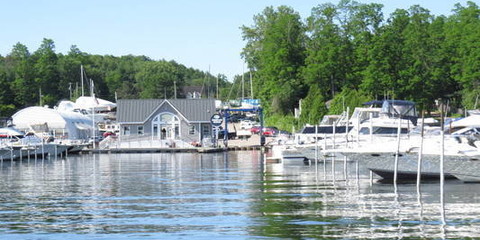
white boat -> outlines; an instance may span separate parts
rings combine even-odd
[[[65,154],[69,147],[65,144],[56,143],[47,141],[39,137],[32,132],[29,132],[26,134],[15,128],[11,127],[1,128],[0,132],[2,148],[2,152],[0,158],[6,160],[16,160],[26,158],[37,157],[41,157],[43,158],[49,156],[49,157],[60,156]]]
[[[348,117],[346,111],[341,115],[324,115],[319,125],[305,125],[299,132],[295,134],[294,138],[296,143],[300,145],[308,144],[312,144],[322,139],[331,138],[334,134],[338,136],[342,135],[345,136],[354,126],[347,124]]]
[[[454,168],[459,170],[457,171],[453,171],[452,175],[456,178],[464,182],[469,183],[479,183],[480,181],[480,173],[479,175],[480,167],[480,162],[476,159],[474,160],[463,160],[457,164]]]
[[[352,127],[348,134],[337,134],[336,130],[334,134],[318,134],[318,127],[313,135],[318,141],[308,144],[299,144],[298,147],[307,159],[314,159],[318,157],[332,159],[342,159],[343,156],[350,155],[365,151],[365,147],[374,146],[375,141],[383,143],[386,141],[395,140],[400,126],[400,135],[408,137],[409,133],[414,129],[417,121],[417,114],[414,102],[397,100],[388,100],[386,101],[373,101],[365,103],[368,107],[360,108],[355,108],[354,112],[346,125]],[[320,153],[315,149],[321,149]],[[378,108],[379,104],[383,107]]]
[[[284,143],[285,144],[280,144],[272,145],[271,149],[272,153],[272,157],[282,159],[283,162],[289,162],[291,161],[296,162],[303,161],[307,159],[304,154],[304,153],[300,152],[294,144]]]
[[[464,154],[469,156],[462,159],[455,159],[451,161],[451,164],[446,164],[446,170],[450,172],[457,178],[465,182],[480,182],[480,155],[479,151],[480,143],[479,139],[480,133],[479,129],[476,126],[477,122],[474,122],[475,126],[469,127],[464,128],[457,131],[451,135],[460,143],[467,144],[476,148],[470,151],[465,151]]]
[[[346,150],[344,153],[361,162],[364,166],[383,178],[387,180],[393,180],[395,169],[395,159],[398,153],[397,180],[416,180],[418,172],[418,160],[421,141],[421,137],[417,135],[409,138],[400,140],[400,143],[396,141],[386,141],[379,145],[374,145],[353,151],[349,154]],[[480,152],[476,145],[466,141],[460,141],[457,134],[444,136],[444,147],[443,151],[444,167],[444,174],[445,178],[453,178],[457,175],[472,179],[477,171],[473,171],[468,169],[468,163],[475,163],[480,157]],[[422,180],[433,179],[438,179],[440,176],[440,160],[442,153],[441,145],[442,136],[437,135],[424,137],[422,151],[422,167],[420,172]],[[480,174],[477,173],[478,179],[480,179]],[[480,170],[480,168],[475,169]]]

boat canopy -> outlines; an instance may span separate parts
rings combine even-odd
[[[387,100],[389,101],[384,101],[382,105],[382,110],[381,112],[389,114],[390,116],[397,117],[401,116],[403,117],[407,116],[414,117],[418,117],[416,110],[415,104],[412,102],[407,101],[391,100]]]
[[[384,100],[382,101],[376,100],[364,103],[364,105],[373,106],[381,106],[381,113],[388,115],[390,117],[394,117],[411,120],[414,125],[418,124],[417,123],[418,115],[416,109],[415,103],[411,101],[403,100]]]

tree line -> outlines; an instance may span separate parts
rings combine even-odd
[[[83,52],[76,46],[72,46],[67,54],[56,53],[54,40],[44,38],[39,48],[31,53],[25,45],[18,43],[13,46],[11,52],[5,56],[0,56],[0,117],[8,117],[21,108],[38,105],[45,105],[54,106],[59,101],[65,99],[74,100],[82,95],[81,84],[81,65],[84,69],[84,95],[90,95],[90,78],[94,83],[94,91],[96,96],[107,100],[139,98],[165,98],[184,97],[181,91],[184,86],[199,86],[203,91],[204,97],[215,97],[217,81],[221,89],[220,94],[228,94],[226,89],[231,85],[223,75],[214,76],[207,72],[187,67],[174,61],[158,60],[153,60],[145,56],[136,56],[130,55],[118,57],[107,55],[94,55]]]
[[[349,0],[341,0],[338,4],[326,3],[312,8],[311,15],[304,20],[295,10],[288,6],[268,7],[254,17],[253,26],[240,26],[245,45],[241,53],[247,65],[248,72],[236,77],[231,84],[224,75],[214,76],[207,72],[187,67],[174,61],[153,60],[145,56],[126,56],[94,55],[83,52],[74,44],[66,54],[56,53],[54,41],[46,38],[35,52],[30,52],[25,45],[18,42],[6,56],[0,56],[0,116],[9,116],[20,108],[35,105],[54,105],[61,99],[74,99],[80,95],[80,65],[84,66],[87,77],[95,82],[95,92],[98,97],[113,101],[117,98],[172,98],[184,86],[202,86],[204,92],[203,97],[215,97],[217,81],[220,89],[218,97],[224,100],[233,99],[243,96],[261,99],[267,118],[267,124],[271,123],[288,130],[291,124],[317,123],[324,114],[339,114],[348,106],[351,110],[363,102],[375,99],[402,99],[415,101],[423,110],[434,111],[436,100],[448,99],[450,106],[471,109],[478,108],[480,97],[480,8],[473,2],[454,5],[450,16],[435,16],[418,4],[406,9],[398,9],[386,18],[382,12],[383,5],[374,3],[364,4]],[[294,110],[302,100],[300,120],[293,117]],[[87,85],[84,91],[89,92]],[[252,92],[249,85],[253,84]]]
[[[364,4],[348,0],[341,0],[338,4],[326,3],[313,8],[309,17],[303,20],[293,8],[286,6],[264,8],[262,13],[255,15],[253,26],[241,26],[245,44],[242,55],[254,75],[254,86],[268,113],[278,118],[292,120],[293,109],[299,107],[299,100],[302,99],[300,123],[315,123],[326,113],[338,114],[347,106],[353,107],[358,106],[364,101],[376,99],[401,99],[415,101],[423,110],[432,111],[436,108],[435,101],[448,99],[450,105],[470,109],[478,107],[480,90],[480,8],[473,2],[467,2],[465,6],[458,4],[454,5],[451,16],[433,16],[428,9],[415,5],[407,9],[397,9],[386,19],[382,12],[383,5],[374,3]]]

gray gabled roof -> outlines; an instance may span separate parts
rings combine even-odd
[[[158,107],[164,104],[170,104],[177,110],[190,122],[209,122],[212,115],[216,112],[215,103],[215,99],[122,99],[117,101],[117,121],[120,123],[127,123],[131,122],[137,123],[146,121]]]

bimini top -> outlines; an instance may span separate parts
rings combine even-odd
[[[406,119],[411,120],[414,125],[418,124],[417,123],[418,116],[414,102],[405,100],[384,100],[382,101],[376,100],[367,102],[363,104],[375,107],[381,107],[380,113],[385,114],[391,117]]]

